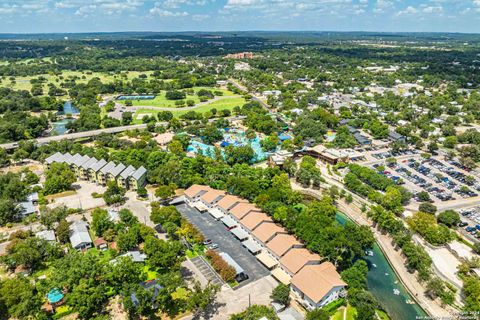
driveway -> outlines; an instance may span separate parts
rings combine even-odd
[[[236,239],[234,235],[229,232],[223,223],[214,219],[208,212],[202,214],[197,210],[185,204],[177,205],[177,208],[182,215],[199,229],[203,233],[206,238],[210,239],[219,246],[219,251],[226,252],[243,268],[249,277],[249,279],[240,283],[240,287],[256,281],[269,275],[271,273],[244,247],[243,247],[240,241]]]
[[[75,194],[62,197],[54,198],[52,203],[49,204],[48,207],[53,208],[64,205],[70,208],[76,208],[85,210],[89,210],[98,207],[106,206],[103,198],[93,198],[91,193],[95,192],[99,194],[103,194],[107,188],[95,184],[95,183],[87,181],[77,181],[72,185],[75,191]]]

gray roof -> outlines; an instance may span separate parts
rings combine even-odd
[[[39,197],[38,192],[33,192],[31,193],[27,196],[27,200],[31,202],[36,201],[40,200],[39,199]]]
[[[142,253],[139,251],[130,251],[126,253],[119,256],[120,257],[129,257],[131,258],[133,262],[144,262],[147,257],[146,254]]]
[[[24,216],[32,214],[36,212],[36,211],[35,207],[31,201],[24,201],[26,202],[21,202],[17,205],[19,206],[21,211],[20,214]]]
[[[402,135],[394,131],[389,131],[388,136],[392,139],[397,140],[404,139],[406,138]]]
[[[241,228],[237,227],[230,230],[232,234],[234,234],[238,239],[243,240],[247,239],[248,237],[248,233]]]
[[[133,174],[136,170],[133,166],[129,165],[120,175],[122,178],[126,179]]]
[[[99,161],[95,158],[91,158],[87,161],[85,162],[80,166],[84,169],[87,170],[92,167],[92,166],[98,162]]]
[[[110,171],[110,174],[115,177],[116,177],[126,168],[124,164],[121,163],[119,164]]]
[[[87,227],[88,225],[85,221],[81,220],[75,222],[70,225],[70,241],[73,247],[76,248],[81,245],[85,243],[92,243]]]
[[[237,263],[229,254],[224,252],[220,252],[219,254],[223,259],[228,264],[236,270],[236,275],[240,274],[244,272],[244,269],[239,265]]]
[[[107,164],[106,160],[102,159],[99,160],[99,161],[91,165],[92,166],[88,169],[91,169],[96,172],[97,172],[101,169]]]
[[[85,155],[75,160],[73,164],[77,166],[77,167],[81,167],[83,164],[87,162],[91,159],[88,155]]]
[[[227,216],[224,217],[220,220],[228,227],[232,227],[237,225],[237,223],[232,217],[227,215]]]
[[[56,162],[62,162],[64,155],[58,152],[56,152],[56,153],[46,158],[45,161],[48,165],[49,164]]]
[[[138,180],[148,171],[142,166],[136,170],[132,175],[133,178],[137,180]]]
[[[82,155],[81,155],[77,153],[76,154],[71,157],[71,158],[66,161],[69,164],[75,164],[80,161],[82,160]]]
[[[261,251],[261,246],[257,243],[251,239],[250,239],[243,241],[242,244],[245,247],[252,253],[255,254]]]
[[[354,134],[354,138],[356,139],[358,143],[363,144],[370,144],[371,142],[372,141],[365,136],[357,132],[357,133]]]
[[[61,160],[62,163],[71,164],[72,162],[73,156],[69,153],[65,153],[67,154],[64,154],[62,159]]]
[[[43,231],[38,232],[34,235],[38,238],[48,241],[56,241],[56,237],[54,231],[52,230],[45,230]]]
[[[113,161],[110,161],[110,162],[100,169],[100,173],[101,172],[105,174],[110,173],[113,168],[115,168],[116,165],[115,164]]]

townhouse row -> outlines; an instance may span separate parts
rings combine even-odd
[[[272,219],[253,204],[236,196],[227,194],[223,191],[200,185],[193,185],[185,191],[185,199],[186,203],[202,212],[207,212],[216,219],[222,221],[227,227],[257,259],[271,271],[272,276],[282,283],[289,285],[293,293],[304,306],[310,310],[320,308],[344,295],[346,284],[341,279],[334,265],[318,255],[311,252],[299,241],[282,227],[275,223]]]
[[[52,163],[64,163],[68,165],[80,180],[85,180],[94,182],[101,185],[105,185],[110,181],[116,181],[120,187],[127,189],[135,190],[145,185],[146,181],[147,170],[142,166],[137,169],[130,165],[126,166],[121,163],[117,165],[116,163],[112,161],[108,162],[103,159],[98,160],[95,158],[84,155],[77,154],[73,155],[69,153],[63,154],[58,152],[45,159],[45,163],[48,169]]]

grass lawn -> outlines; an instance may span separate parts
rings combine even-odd
[[[217,111],[224,110],[233,110],[233,108],[237,106],[241,106],[245,103],[245,99],[241,97],[238,96],[234,97],[225,97],[225,98],[196,108],[192,108],[188,110],[176,110],[172,108],[171,112],[176,118],[190,111],[194,111],[203,113],[209,111],[213,108],[217,109]],[[156,115],[159,111],[148,109],[139,109],[133,116],[133,124],[138,124],[142,123],[142,119],[137,119],[139,115]]]
[[[70,196],[76,194],[76,191],[74,190],[70,190],[66,191],[60,193],[44,196],[49,200],[63,197]]]
[[[346,319],[349,320],[354,320],[357,313],[356,309],[353,307],[349,305],[347,305],[347,312]]]
[[[344,308],[342,308],[338,309],[335,313],[335,314],[332,315],[330,319],[333,320],[343,320]]]
[[[175,104],[176,100],[167,100],[166,95],[166,91],[163,91],[156,95],[155,99],[149,100],[133,100],[132,103],[133,106],[149,106],[165,108],[174,108],[178,107]],[[229,98],[226,96],[232,96],[235,94],[230,91],[214,87],[195,87],[191,89],[193,89],[195,93],[194,95],[187,95],[184,100],[193,100],[196,104],[200,103],[199,97],[195,94],[200,90],[204,89],[212,91],[218,91],[222,92],[225,98]],[[122,103],[120,104],[125,104],[125,100],[118,100],[117,102]]]
[[[48,93],[48,84],[52,83],[59,87],[61,83],[74,78],[76,83],[86,83],[93,78],[97,77],[104,83],[112,82],[117,79],[126,79],[131,80],[137,77],[141,74],[151,75],[152,71],[148,71],[142,72],[134,71],[122,72],[122,75],[119,75],[111,73],[107,73],[83,71],[63,71],[61,75],[57,76],[53,74],[47,74],[22,77],[15,77],[15,83],[12,83],[9,79],[4,79],[0,84],[1,86],[5,86],[17,90],[26,90],[30,91],[32,86],[30,80],[38,78],[40,75],[47,79],[43,84],[44,95]]]

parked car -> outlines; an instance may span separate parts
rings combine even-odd
[[[212,244],[207,245],[207,249],[212,250],[214,250],[218,248],[218,244],[214,243],[210,243]]]
[[[213,243],[211,239],[206,239],[203,243],[203,245],[207,246],[208,245],[212,244]]]
[[[458,225],[458,227],[465,227],[469,224],[466,222],[460,222]]]

